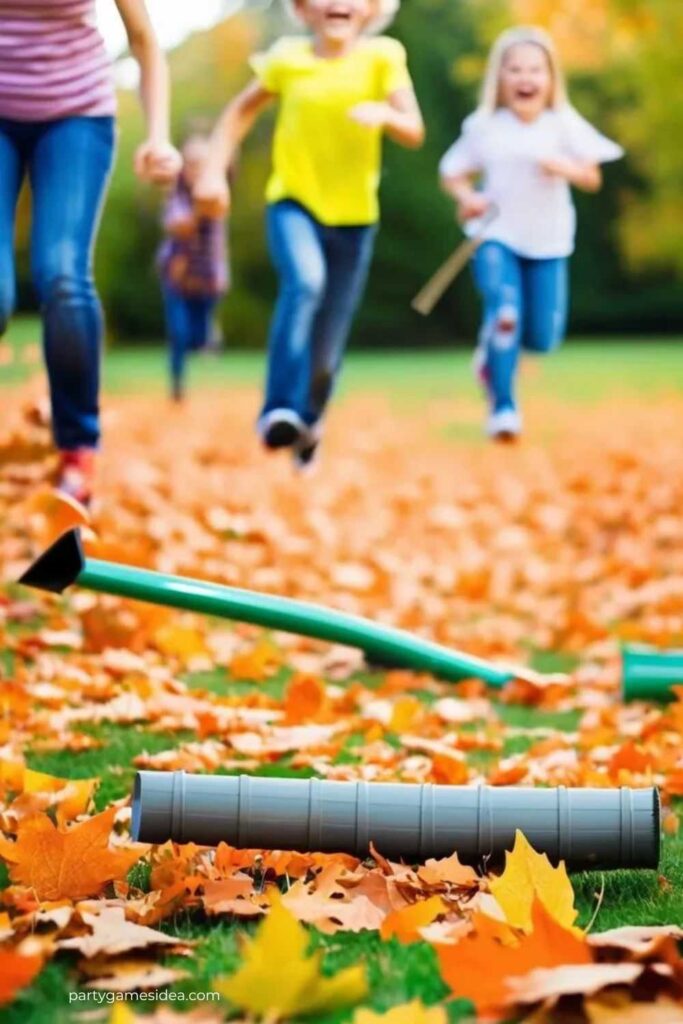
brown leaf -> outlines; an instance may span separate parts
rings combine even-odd
[[[587,963],[575,965],[569,964],[548,968],[537,968],[521,976],[508,977],[505,984],[506,992],[504,1003],[508,1005],[534,1003],[573,994],[592,995],[612,985],[632,985],[640,976],[644,969],[642,965],[632,963],[610,964]]]
[[[188,942],[181,942],[174,937],[126,920],[124,909],[116,907],[104,907],[97,913],[81,912],[81,918],[85,926],[90,929],[90,933],[62,940],[56,944],[61,949],[76,950],[89,959],[104,955],[113,956],[152,946],[156,947],[167,946],[189,948]]]
[[[149,960],[120,958],[111,960],[106,958],[94,958],[94,959],[81,961],[78,966],[82,974],[89,979],[85,984],[85,988],[90,989],[120,992],[132,991],[137,989],[148,990],[168,986],[189,976],[187,971],[163,966]]]

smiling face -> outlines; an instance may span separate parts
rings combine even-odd
[[[542,47],[533,43],[521,43],[512,46],[507,50],[502,63],[499,81],[499,104],[508,108],[521,119],[527,121],[533,120],[551,105],[553,85],[552,72],[548,56]]]
[[[378,13],[378,0],[296,0],[296,11],[314,35],[337,45],[351,42],[362,33],[368,24]]]

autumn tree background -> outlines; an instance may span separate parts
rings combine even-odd
[[[499,30],[517,21],[548,27],[559,45],[569,76],[572,100],[580,111],[626,147],[627,159],[606,168],[604,190],[597,196],[578,195],[580,242],[572,265],[573,295],[571,332],[580,335],[647,335],[678,332],[683,328],[683,163],[679,142],[683,111],[678,71],[683,33],[683,4],[669,0],[405,0],[393,31],[406,45],[429,132],[426,147],[416,154],[388,144],[382,188],[383,226],[368,295],[354,337],[355,346],[409,347],[472,342],[477,318],[477,299],[466,273],[429,321],[420,320],[409,308],[410,296],[461,238],[450,201],[438,191],[437,163],[475,102],[488,47]],[[98,273],[113,342],[140,342],[161,336],[161,303],[153,265],[158,236],[158,197],[138,185],[131,172],[131,155],[142,129],[136,97],[123,91],[118,163],[98,249]],[[264,245],[263,192],[269,160],[272,117],[263,120],[245,146],[239,162],[231,233],[235,286],[222,311],[226,339],[232,346],[263,347],[275,284]],[[170,57],[175,87],[174,128],[178,141],[196,116],[211,120],[248,77],[248,54],[291,28],[277,4],[267,14],[235,17],[186,41]],[[32,304],[25,251],[20,262],[22,304]]]

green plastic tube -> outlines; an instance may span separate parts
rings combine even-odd
[[[641,700],[660,702],[673,701],[675,697],[673,686],[683,686],[683,650],[664,651],[644,645],[633,644],[622,647],[622,692],[624,701]]]
[[[79,531],[74,529],[64,534],[21,576],[20,583],[59,594],[74,583],[85,589],[233,620],[362,649],[370,663],[427,672],[449,681],[477,678],[494,687],[501,687],[515,676],[512,670],[439,645],[406,632],[365,619],[306,602],[156,572],[85,557]]]

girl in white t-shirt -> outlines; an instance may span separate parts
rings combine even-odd
[[[444,187],[455,199],[467,234],[474,235],[481,231],[479,220],[494,204],[498,212],[483,232],[484,241],[474,257],[474,275],[485,309],[475,364],[486,387],[490,405],[486,432],[497,440],[515,440],[522,428],[515,397],[515,380],[520,350],[546,353],[561,344],[566,324],[568,301],[568,258],[574,250],[575,212],[571,196],[571,185],[589,192],[598,192],[602,182],[599,164],[620,158],[623,151],[589,124],[569,103],[554,46],[547,33],[535,28],[515,28],[504,33],[495,44],[490,55],[480,106],[463,124],[462,134],[441,160],[440,173]],[[481,189],[473,183],[481,176]]]

